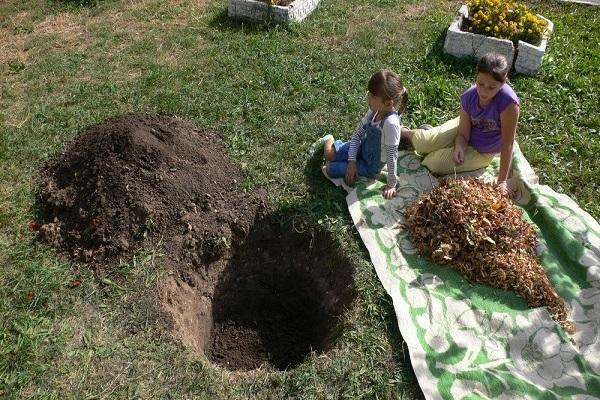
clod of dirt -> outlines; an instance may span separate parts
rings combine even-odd
[[[554,320],[558,322],[566,332],[574,333],[574,323],[569,320],[567,308],[552,286],[545,271],[536,258],[536,237],[532,226],[524,220],[520,210],[506,197],[501,195],[494,186],[473,178],[454,180],[444,180],[429,193],[422,195],[417,201],[407,208],[405,213],[412,240],[419,254],[428,257],[439,263],[449,265],[457,270],[470,281],[516,292],[520,296],[526,299],[530,307],[546,306]]]
[[[266,194],[262,191],[242,193],[238,184],[243,180],[242,170],[228,159],[220,135],[179,118],[150,114],[129,114],[91,127],[83,131],[56,157],[48,161],[41,169],[39,207],[42,217],[40,237],[55,246],[61,253],[72,260],[90,263],[98,270],[121,258],[125,258],[145,242],[161,243],[162,251],[176,259],[196,265],[201,265],[222,255],[235,233],[247,231],[256,217],[266,210]]]

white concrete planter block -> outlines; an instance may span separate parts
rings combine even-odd
[[[271,5],[262,1],[252,0],[230,0],[228,11],[228,16],[232,18],[241,18],[259,21],[270,19],[274,22],[279,23],[297,22],[301,21],[309,15],[317,6],[320,0],[296,0],[286,6]]]
[[[462,31],[461,27],[463,23],[463,19],[468,18],[468,9],[466,5],[462,5],[457,16],[456,16],[448,29],[444,45],[444,52],[459,57],[472,56],[479,60],[485,53],[493,51],[504,55],[511,66],[514,59],[514,67],[517,72],[528,74],[535,74],[539,69],[547,45],[548,35],[544,36],[539,46],[535,46],[525,42],[519,41],[517,50],[511,41],[506,39],[500,39],[479,34]],[[553,23],[540,15],[537,16],[548,22],[547,29],[550,34],[553,29]]]
[[[535,74],[541,66],[543,56],[544,56],[548,40],[548,35],[553,32],[553,23],[549,20],[538,14],[537,16],[543,19],[547,22],[547,34],[543,36],[540,45],[536,46],[530,44],[526,42],[520,41],[518,43],[518,55],[514,65],[515,71],[526,74]]]

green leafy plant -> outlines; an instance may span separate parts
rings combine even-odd
[[[547,24],[545,20],[533,14],[527,6],[513,0],[470,0],[465,3],[469,9],[469,17],[465,22],[464,29],[470,32],[503,39],[508,39],[517,44],[519,40],[535,45],[539,44],[543,36],[546,32]]]
[[[149,233],[151,233],[155,228],[155,223],[153,219],[149,216],[145,221],[144,225],[143,225],[141,234],[144,239],[148,237]]]

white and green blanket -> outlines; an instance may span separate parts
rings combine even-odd
[[[398,161],[399,188],[397,197],[386,202],[380,193],[386,179],[361,180],[352,188],[346,187],[340,179],[332,181],[348,190],[347,203],[353,220],[367,248],[380,280],[393,301],[400,331],[409,348],[411,361],[418,380],[427,399],[476,399],[480,398],[511,399],[600,399],[600,225],[570,198],[538,183],[537,177],[517,146],[515,146],[511,183],[518,191],[515,202],[523,208],[525,215],[537,228],[539,242],[538,255],[557,291],[568,304],[577,332],[570,337],[553,321],[545,308],[528,309],[525,301],[510,292],[468,282],[448,266],[437,265],[417,255],[404,226],[403,210],[423,192],[429,191],[437,183],[412,152],[401,152]],[[492,181],[497,168],[497,162],[478,174]]]

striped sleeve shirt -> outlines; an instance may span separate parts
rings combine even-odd
[[[382,161],[386,162],[388,170],[387,186],[391,188],[396,186],[397,182],[397,169],[398,147],[400,140],[400,120],[398,114],[391,114],[384,122],[382,130]],[[366,131],[364,127],[370,120],[374,114],[370,109],[359,123],[353,134],[350,142],[350,146],[348,156],[348,161],[356,161],[358,151],[362,142],[366,136]]]

